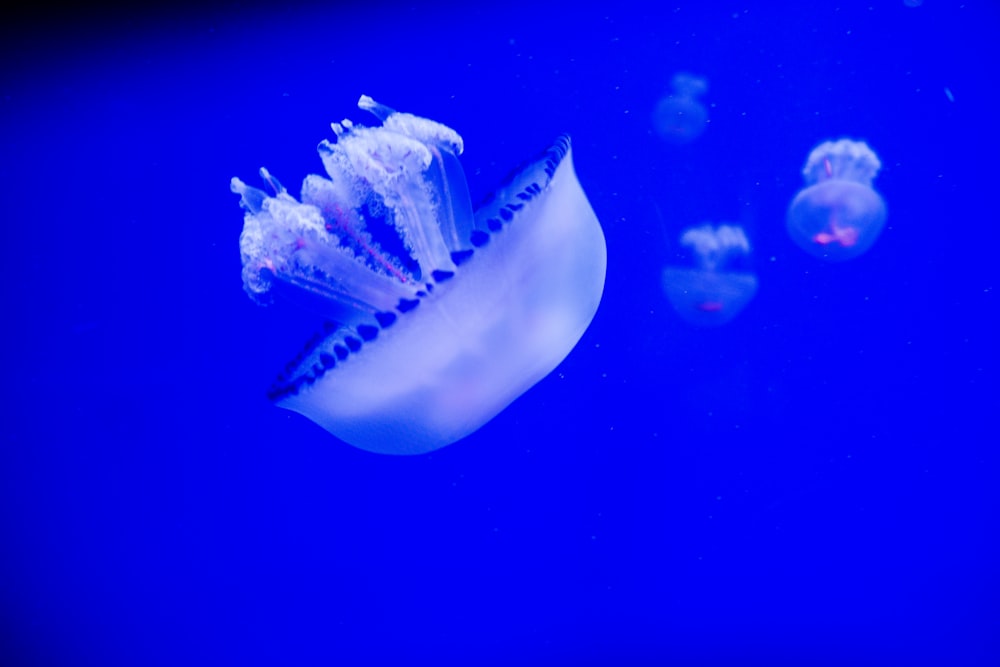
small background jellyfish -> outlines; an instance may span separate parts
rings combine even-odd
[[[691,250],[695,267],[666,267],[662,274],[662,285],[668,299],[683,320],[698,326],[717,326],[731,321],[750,302],[757,290],[757,277],[748,267],[750,245],[742,227],[724,224],[714,227],[710,223],[684,230],[680,238],[681,245]]]
[[[687,73],[681,72],[674,75],[672,81],[673,93],[664,97],[657,103],[652,116],[653,125],[658,135],[669,143],[681,145],[692,142],[702,134],[708,121],[708,113],[698,98],[707,92],[708,86],[706,79]]]
[[[878,237],[886,221],[887,211],[883,199],[871,186],[881,166],[880,160],[866,143],[841,139],[822,143],[811,152],[803,169],[803,175],[808,186],[799,192],[789,206],[787,217],[787,229],[793,241],[809,254],[830,261],[840,261],[854,258],[866,252]]]

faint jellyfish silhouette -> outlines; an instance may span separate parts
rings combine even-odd
[[[662,98],[657,104],[652,115],[653,126],[660,137],[669,143],[676,144],[686,144],[693,141],[702,134],[708,121],[708,114],[704,106],[697,99],[707,91],[708,85],[706,79],[687,73],[676,73],[672,80],[673,93]]]
[[[822,143],[811,152],[803,169],[807,187],[799,192],[788,207],[787,228],[792,240],[809,254],[830,261],[840,261],[854,258],[866,252],[877,239],[886,221],[887,211],[883,199],[872,187],[872,182],[881,166],[880,160],[866,143],[842,139]]]
[[[710,223],[684,230],[680,238],[681,245],[691,250],[695,268],[666,266],[662,274],[662,286],[668,299],[681,318],[691,324],[699,326],[715,326],[727,323],[743,310],[757,292],[757,277],[749,268],[750,245],[742,227],[724,224],[714,227]]]

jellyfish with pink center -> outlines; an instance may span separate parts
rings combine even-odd
[[[803,170],[807,186],[798,193],[789,206],[786,222],[789,235],[797,245],[811,255],[829,261],[841,261],[854,258],[866,252],[876,241],[886,222],[887,212],[884,200],[871,185],[881,166],[879,158],[866,143],[847,139],[823,142],[810,153]]]
[[[741,226],[725,224],[715,226],[707,223],[684,230],[680,238],[680,245],[690,250],[692,262],[691,266],[668,266],[662,272],[662,285],[667,298],[680,317],[690,324],[706,327],[717,326],[729,322],[747,306],[757,292],[757,278],[749,267],[751,246]]]

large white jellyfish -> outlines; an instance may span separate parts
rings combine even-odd
[[[787,215],[787,229],[792,240],[801,248],[812,255],[830,261],[851,259],[864,253],[873,245],[883,229],[887,215],[884,199],[872,188],[872,183],[881,166],[880,160],[866,143],[844,139],[822,142],[809,155],[802,172],[808,187],[800,191],[790,204]]]
[[[673,144],[687,144],[698,138],[707,126],[708,120],[708,112],[698,98],[708,90],[707,80],[689,73],[681,72],[674,75],[672,82],[673,92],[660,100],[653,111],[652,120],[654,128],[661,139]]]
[[[353,446],[380,453],[413,454],[440,448],[474,432],[551,371],[567,356],[591,322],[603,293],[607,250],[601,227],[577,179],[572,162],[569,137],[562,137],[538,159],[520,171],[474,214],[459,159],[464,144],[456,131],[434,121],[394,111],[363,95],[358,106],[381,119],[382,127],[363,127],[346,120],[334,125],[336,143],[322,142],[318,148],[329,178],[307,175],[298,202],[263,168],[260,174],[275,193],[271,196],[234,178],[231,185],[246,213],[240,242],[245,290],[258,302],[267,303],[275,292],[291,292],[324,310],[329,321],[277,379],[269,394],[278,405],[301,413]]]
[[[757,291],[757,278],[747,265],[751,247],[742,227],[724,224],[715,227],[709,223],[684,230],[680,238],[680,245],[691,250],[694,267],[668,266],[662,272],[662,285],[667,298],[682,319],[697,326],[715,326],[727,323],[746,307]]]

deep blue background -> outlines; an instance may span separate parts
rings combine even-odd
[[[4,665],[719,665],[995,665],[1000,661],[997,413],[997,37],[1000,19],[996,2],[878,1],[791,9],[768,3],[607,4],[448,6],[240,5],[42,16],[5,26],[0,92],[3,368],[0,461],[0,654]],[[373,455],[345,445],[304,418],[270,406],[263,394],[275,373],[311,331],[305,317],[252,305],[241,288],[237,241],[243,217],[227,184],[234,174],[251,183],[262,164],[294,190],[304,174],[322,170],[314,148],[334,120],[365,117],[354,107],[360,94],[455,127],[466,139],[465,165],[475,201],[562,131],[573,134],[577,171],[608,236],[608,279],[601,310],[579,345],[559,368],[473,436],[433,454],[407,458]],[[814,144],[840,135],[866,139],[884,161],[876,185],[889,204],[889,224],[873,250],[853,262],[828,266],[803,254],[784,234],[784,208],[801,185],[800,167]],[[737,321],[717,330],[693,330],[671,312],[658,283],[682,227],[725,219],[745,225],[754,244],[761,291]],[[689,147],[666,146],[651,129],[650,113],[678,69],[707,76],[711,126]]]

